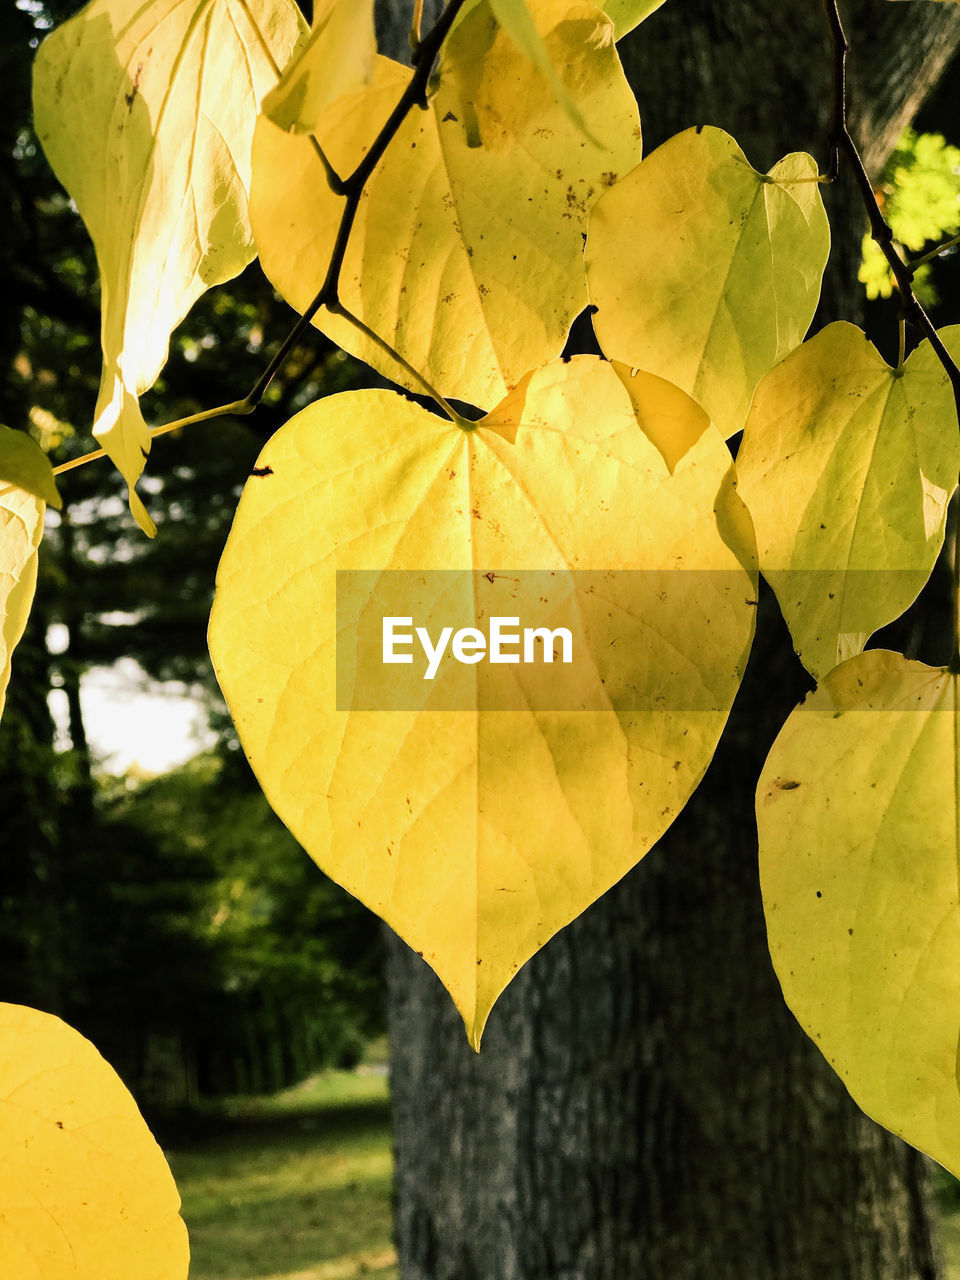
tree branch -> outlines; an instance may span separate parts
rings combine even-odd
[[[883,253],[891,269],[901,296],[902,309],[905,320],[916,327],[930,342],[951,383],[960,425],[960,369],[945,347],[930,318],[914,293],[913,286],[914,267],[907,265],[896,251],[892,232],[884,219],[858,149],[849,131],[847,117],[846,60],[849,47],[844,33],[837,0],[823,0],[831,38],[833,66],[833,114],[829,140],[831,148],[830,174],[834,177],[839,170],[841,156],[847,160],[861,194],[870,224],[871,236]]]

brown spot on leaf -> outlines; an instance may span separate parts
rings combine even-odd
[[[782,790],[791,790],[796,789],[801,785],[798,781],[790,779],[785,779],[777,777],[774,781],[775,786]]]

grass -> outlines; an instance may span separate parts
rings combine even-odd
[[[390,1219],[391,1161],[388,1085],[385,1070],[370,1067],[354,1072],[325,1072],[273,1097],[232,1099],[205,1119],[202,1134],[167,1151],[183,1200],[183,1211],[190,1233],[192,1260],[189,1280],[397,1280]],[[934,1173],[947,1280],[960,1280],[960,1184],[939,1168]]]
[[[391,1161],[388,1088],[385,1073],[367,1069],[359,1072],[324,1072],[301,1085],[268,1099],[234,1099],[207,1118],[198,1138],[174,1146],[167,1154],[180,1190],[191,1242],[190,1280],[386,1280],[395,1280],[396,1270],[390,1223]]]

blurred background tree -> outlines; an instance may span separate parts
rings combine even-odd
[[[62,478],[63,511],[49,516],[36,609],[20,649],[0,737],[0,997],[59,1013],[95,1042],[145,1104],[180,1105],[204,1095],[277,1089],[328,1063],[352,1063],[383,1024],[378,931],[372,917],[320,873],[272,814],[243,760],[207,657],[205,633],[216,567],[242,485],[265,438],[296,410],[319,395],[363,384],[365,371],[316,333],[295,350],[254,419],[222,419],[158,440],[143,491],[161,532],[151,543],[130,522],[123,484],[107,461],[77,469]],[[0,198],[9,212],[0,258],[7,303],[0,320],[0,420],[33,433],[57,464],[86,452],[100,369],[97,271],[92,247],[71,203],[50,172],[31,130],[30,73],[33,51],[44,34],[80,7],[71,0],[5,0],[0,15]],[[144,405],[149,422],[170,421],[242,394],[264,367],[294,318],[253,265],[237,280],[205,297],[172,339],[169,364]],[[96,726],[85,721],[82,687],[87,673],[124,659],[147,689],[175,686],[208,717],[214,742],[208,752],[162,778],[112,777],[97,765]]]

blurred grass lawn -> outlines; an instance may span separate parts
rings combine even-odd
[[[274,1097],[234,1099],[216,1112],[213,1133],[167,1152],[183,1201],[183,1212],[190,1232],[192,1260],[189,1280],[396,1280],[395,1254],[391,1242],[391,1160],[388,1081],[379,1065],[354,1072],[328,1071]],[[960,1280],[960,1184],[938,1168],[934,1177],[941,1222],[947,1280]]]
[[[325,1072],[271,1099],[234,1099],[212,1116],[211,1133],[167,1151],[181,1194],[191,1242],[190,1280],[386,1280],[396,1280],[390,1221],[391,1160],[388,1085],[385,1072],[369,1068],[356,1072]]]

